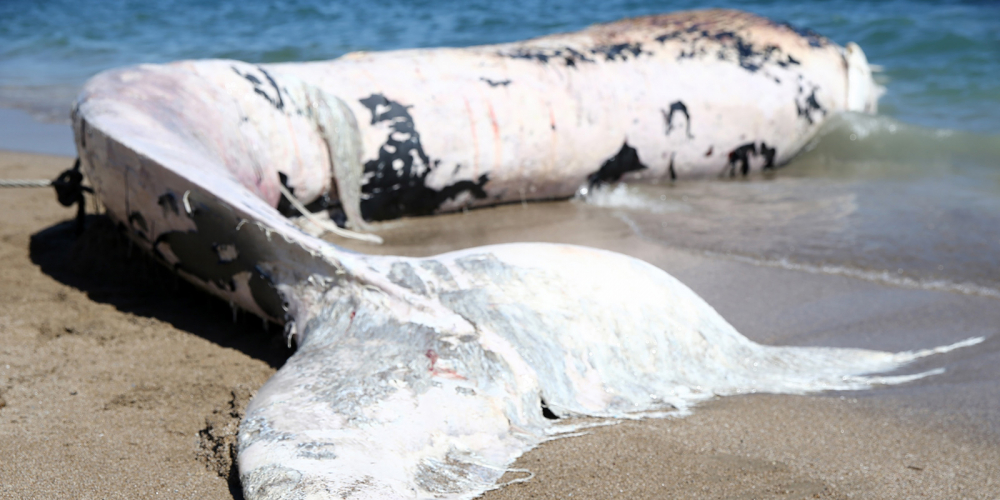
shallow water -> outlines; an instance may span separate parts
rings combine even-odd
[[[620,219],[645,238],[676,246],[737,256],[768,265],[852,276],[904,286],[979,294],[1000,299],[1000,170],[995,160],[1000,157],[1000,141],[959,132],[942,133],[908,126],[887,119],[849,114],[829,123],[813,149],[801,155],[778,174],[755,179],[654,186],[619,186],[587,202],[614,208]]]

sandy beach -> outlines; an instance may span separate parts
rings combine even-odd
[[[993,298],[890,286],[854,278],[768,267],[645,241],[612,216],[564,202],[525,206],[514,205],[387,226],[385,247],[350,245],[361,251],[425,255],[467,246],[508,241],[551,241],[582,244],[623,252],[651,262],[680,278],[720,311],[739,331],[757,342],[786,345],[823,345],[899,350],[933,347],[976,336],[988,337],[982,345],[924,359],[905,370],[914,373],[944,366],[948,372],[910,384],[858,392],[792,396],[750,395],[709,401],[684,418],[631,421],[590,429],[585,435],[549,442],[523,456],[514,466],[532,471],[534,478],[487,493],[486,499],[515,498],[1000,498],[1000,308]],[[72,209],[59,206],[50,188],[0,190],[0,498],[242,498],[232,467],[231,448],[243,405],[290,354],[276,325],[268,326],[179,280],[130,247],[105,217],[91,215],[83,236],[75,238]],[[0,178],[52,178],[72,164],[72,158],[0,151]],[[530,230],[517,222],[531,219]]]

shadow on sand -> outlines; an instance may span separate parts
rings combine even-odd
[[[194,334],[221,346],[237,350],[251,357],[265,362],[276,369],[281,367],[294,350],[288,347],[284,339],[282,326],[262,321],[259,317],[242,311],[234,312],[230,305],[187,282],[137,247],[114,224],[108,217],[101,215],[88,215],[83,233],[76,237],[76,220],[67,220],[31,235],[30,258],[46,274],[60,282],[83,291],[93,301],[112,305],[120,311],[165,322],[180,330]],[[230,491],[234,499],[243,499],[242,490],[234,463],[228,478]]]

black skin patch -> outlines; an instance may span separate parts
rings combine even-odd
[[[800,92],[795,102],[798,116],[804,119],[810,124],[814,124],[816,121],[814,117],[817,113],[822,116],[826,116],[826,111],[816,98],[816,92],[819,87],[813,87],[807,96],[801,84],[799,88]]]
[[[589,55],[570,47],[556,48],[544,48],[522,47],[510,52],[500,52],[500,56],[516,59],[530,60],[545,64],[552,62],[561,62],[567,67],[576,67],[582,63],[594,63],[601,58],[606,61],[627,61],[638,57],[643,54],[651,54],[649,51],[644,51],[640,43],[625,43],[597,46],[586,50]]]
[[[764,160],[763,171],[775,170],[776,166],[775,160],[777,156],[777,151],[776,147],[768,147],[767,142],[761,142],[758,147],[756,143],[750,143],[744,144],[736,148],[729,153],[727,166],[722,170],[722,175],[726,175],[727,170],[730,177],[735,177],[737,170],[739,166],[739,173],[743,176],[748,176],[750,169],[750,156],[761,156]]]
[[[829,40],[818,33],[808,28],[799,28],[786,21],[781,21],[774,24],[788,29],[794,32],[800,36],[807,39],[810,46],[814,48],[820,48],[830,43]]]
[[[669,111],[661,110],[663,114],[666,124],[666,134],[669,135],[675,127],[673,121],[675,112],[681,113],[685,119],[687,138],[694,138],[690,131],[690,115],[686,106],[682,101],[676,101],[670,105]]]
[[[755,143],[748,143],[738,147],[730,152],[728,156],[728,164],[726,168],[729,172],[729,177],[735,177],[737,165],[739,165],[740,173],[744,176],[749,175],[750,165],[750,155],[757,156],[758,152]]]
[[[483,77],[481,77],[480,80],[488,84],[489,86],[494,87],[503,86],[507,86],[511,83],[511,79],[496,81]]]
[[[330,210],[330,215],[331,219],[338,227],[342,228],[346,228],[347,217],[343,210],[342,206],[337,202]]]
[[[769,148],[765,142],[761,142],[759,150],[761,156],[765,159],[765,163],[762,168],[764,170],[771,170],[775,169],[775,165],[774,161],[777,153],[776,148],[774,147]]]
[[[187,198],[192,210],[190,216],[197,229],[192,231],[172,231],[159,234],[152,246],[153,254],[161,260],[166,261],[160,249],[161,245],[167,245],[178,261],[174,266],[174,271],[181,271],[206,283],[214,283],[219,289],[235,291],[234,277],[237,273],[250,272],[249,285],[253,299],[264,312],[273,318],[284,318],[286,305],[268,275],[258,266],[258,262],[274,259],[267,254],[270,243],[256,224],[244,224],[241,230],[236,229],[239,221],[228,207],[191,192]],[[219,251],[220,247],[232,247],[232,259],[221,258]]]
[[[523,47],[508,53],[499,53],[500,56],[516,59],[521,59],[534,61],[545,64],[549,63],[550,60],[557,61],[561,61],[568,67],[576,67],[578,63],[592,63],[595,61],[584,54],[570,47],[550,49]]]
[[[596,47],[590,50],[591,54],[604,56],[607,61],[627,61],[630,57],[635,58],[644,53],[649,54],[648,52],[644,52],[640,43],[625,43],[623,44],[618,44]]]
[[[132,211],[129,215],[128,219],[129,223],[133,228],[137,236],[146,241],[148,241],[147,235],[149,231],[147,223],[143,215],[138,211]]]
[[[308,212],[313,213],[335,207],[337,204],[331,200],[329,194],[325,193],[315,200],[309,203],[304,205]],[[286,217],[292,217],[298,215],[299,211],[294,207],[286,197],[281,196],[276,208],[280,213]],[[294,189],[288,183],[288,176],[282,172],[278,172],[279,182],[294,196]]]
[[[675,154],[673,153],[672,152],[668,168],[669,175],[671,180],[673,181],[677,179],[677,175],[674,166],[674,160]]]
[[[440,162],[431,160],[424,151],[412,117],[408,111],[408,107],[376,93],[359,101],[372,112],[372,124],[386,122],[390,124],[391,132],[379,150],[378,157],[365,163],[364,168],[365,179],[361,188],[362,198],[360,204],[361,214],[364,219],[370,221],[388,220],[410,215],[429,215],[435,212],[441,204],[466,192],[479,200],[488,196],[483,187],[488,181],[488,175],[483,174],[476,181],[462,180],[438,190],[425,186],[425,179]]]
[[[321,210],[334,210],[342,207],[339,201],[335,201],[330,197],[329,193],[325,193],[314,201],[304,206],[311,212],[317,212]],[[341,227],[345,227],[342,224]]]
[[[261,67],[257,66],[257,70],[261,73],[266,83],[256,76],[248,72],[242,74],[235,66],[231,66],[234,72],[248,81],[253,87],[254,92],[260,95],[279,111],[284,111],[285,105],[281,90],[271,75]]]
[[[318,212],[323,210],[327,210],[340,207],[339,203],[332,200],[328,193],[325,193],[315,200],[309,203],[304,205],[307,210],[312,213]]]
[[[164,210],[164,215],[168,211],[172,212],[175,215],[179,215],[179,211],[177,203],[176,196],[172,193],[168,192],[160,196],[157,200],[157,204]]]
[[[662,44],[675,39],[686,45],[681,50],[677,58],[679,60],[708,56],[714,53],[718,60],[735,62],[743,69],[751,73],[756,73],[772,65],[787,69],[791,65],[798,65],[799,61],[775,45],[757,45],[732,30],[708,30],[695,25],[685,29],[676,29],[656,37],[655,40]],[[808,35],[796,30],[802,36],[807,38],[812,46],[814,40],[826,40],[810,31]],[[781,79],[771,78],[780,84]]]
[[[654,39],[662,44],[670,40],[682,39],[684,32],[680,30],[675,31],[667,33],[654,38]]]
[[[553,412],[551,410],[548,406],[544,398],[540,398],[540,405],[542,410],[542,414],[544,418],[551,420],[558,420],[560,417]]]
[[[737,166],[739,169],[739,173],[745,177],[750,173],[750,156],[759,156],[764,159],[764,166],[760,168],[763,171],[774,170],[777,166],[774,161],[778,156],[778,147],[768,147],[766,142],[761,141],[760,146],[753,142],[746,143],[729,152],[728,162],[720,175],[724,175],[729,171],[729,177],[736,177]],[[708,152],[711,153],[711,147]]]
[[[594,187],[602,184],[619,181],[623,175],[629,172],[646,169],[647,167],[640,162],[637,151],[625,142],[620,150],[615,155],[604,162],[598,171],[593,173],[588,176],[589,187]]]
[[[781,67],[786,68],[793,65],[800,65],[800,62],[790,55],[787,55],[786,60],[779,60],[775,62]]]
[[[289,200],[283,195],[279,199],[278,204],[276,208],[280,213],[286,217],[290,217],[296,215],[298,212],[291,204]],[[294,189],[288,183],[288,176],[282,172],[278,172],[279,181],[288,191],[290,193],[294,195]]]

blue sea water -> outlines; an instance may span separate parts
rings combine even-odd
[[[144,0],[1,0],[0,5],[0,105],[19,106],[49,117],[62,118],[78,86],[95,73],[115,66],[193,58],[231,58],[253,62],[269,62],[331,59],[351,51],[499,43],[583,28],[588,25],[632,16],[709,7],[739,8],[814,30],[842,44],[853,40],[861,45],[872,62],[885,68],[880,77],[889,91],[882,101],[882,113],[909,123],[933,127],[988,132],[1000,132],[1000,2],[939,2],[923,0],[868,1],[864,0],[802,2],[779,0],[697,2],[693,1],[591,0],[525,0],[505,2],[481,0],[375,0],[360,2],[321,0],[249,1],[166,0],[153,2]]]
[[[843,45],[852,40],[863,47],[871,63],[881,68],[876,79],[887,88],[877,117],[849,115],[830,120],[816,141],[776,175],[737,182],[699,182],[633,187],[590,201],[609,207],[629,228],[664,244],[738,256],[770,265],[803,266],[911,286],[945,289],[1000,297],[1000,2],[937,2],[926,0],[853,0],[804,2],[776,0],[698,2],[690,1],[609,0],[431,1],[372,0],[361,2],[318,0],[252,1],[210,0],[0,0],[0,107],[18,107],[45,121],[65,122],[72,100],[83,81],[102,70],[123,65],[193,58],[231,58],[254,62],[270,62],[331,59],[352,51],[499,43],[572,30],[625,17],[709,7],[739,8],[816,31]]]

